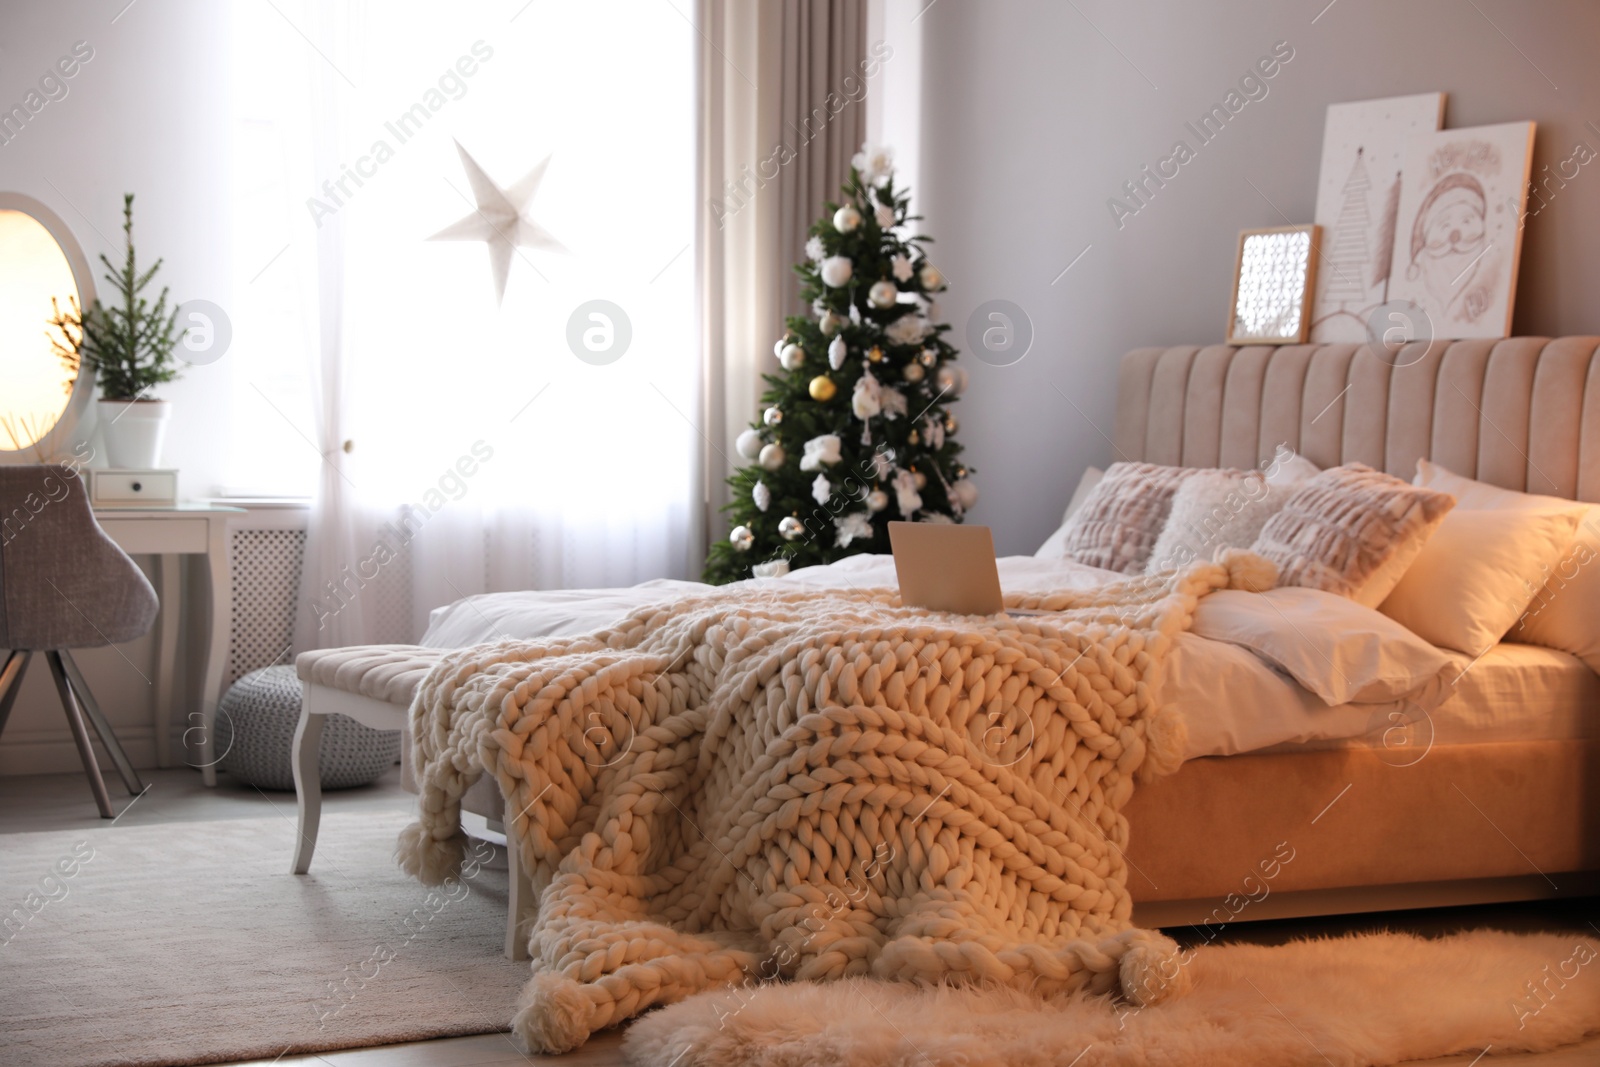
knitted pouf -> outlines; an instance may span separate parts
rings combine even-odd
[[[222,753],[218,766],[244,782],[264,789],[293,790],[292,756],[294,736],[302,707],[302,685],[293,665],[279,665],[252,671],[234,682],[219,704],[215,728],[215,751]],[[402,731],[377,731],[340,714],[328,715],[318,750],[322,789],[338,789],[370,784],[400,758]]]

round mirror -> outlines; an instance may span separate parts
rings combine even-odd
[[[92,374],[74,374],[63,361],[51,340],[62,335],[50,322],[55,314],[52,298],[69,314],[74,299],[83,308],[94,303],[93,283],[86,257],[61,219],[41,202],[20,194],[0,192],[0,462],[45,462],[65,459],[72,432],[93,390]]]

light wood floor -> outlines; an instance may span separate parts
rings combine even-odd
[[[1239,924],[1226,937],[1272,944],[1310,934],[1340,934],[1378,928],[1436,934],[1487,926],[1518,931],[1586,929],[1589,921],[1600,923],[1600,900],[1391,913],[1384,915]],[[520,1053],[507,1034],[489,1034],[237,1064],[241,1067],[312,1065],[319,1067],[503,1067],[559,1064],[563,1067],[623,1067],[620,1033],[598,1035],[581,1050],[561,1057],[527,1056]],[[142,771],[148,790],[132,803],[114,777],[108,782],[121,824],[176,823],[294,813],[292,794],[259,792],[221,775],[217,789],[206,789],[194,770]],[[0,833],[37,832],[101,824],[82,774],[0,778]],[[397,768],[371,787],[329,794],[328,811],[408,810],[414,799],[400,788]],[[1491,1056],[1481,1064],[1545,1067],[1593,1067],[1600,1062],[1600,1037],[1580,1045],[1535,1056]],[[1472,1054],[1427,1062],[1427,1067],[1468,1066],[1479,1062]]]

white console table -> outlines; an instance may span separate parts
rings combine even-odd
[[[213,727],[229,645],[232,599],[232,582],[228,556],[228,521],[245,513],[243,509],[199,503],[183,503],[161,507],[95,508],[95,517],[108,535],[129,555],[149,554],[159,556],[159,613],[157,627],[157,657],[153,719],[158,767],[170,766],[170,716],[174,701],[180,597],[179,556],[194,554],[207,556],[210,589],[208,631],[202,663],[202,684],[198,709],[187,712],[190,724],[183,736],[199,731],[200,767],[206,786],[216,785]]]

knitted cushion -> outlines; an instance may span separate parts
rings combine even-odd
[[[284,665],[258,669],[238,679],[222,699],[217,712],[215,747],[222,754],[219,767],[248,784],[265,789],[294,790],[292,767],[293,741],[302,706],[302,688],[294,666]],[[319,748],[321,788],[338,789],[370,784],[400,758],[402,731],[378,731],[342,715],[328,715]]]
[[[1180,485],[1197,470],[1144,463],[1119,462],[1111,465],[1077,511],[1065,524],[1064,553],[1067,558],[1086,565],[1133,575],[1144,572],[1155,545],[1167,521],[1174,497]]]

